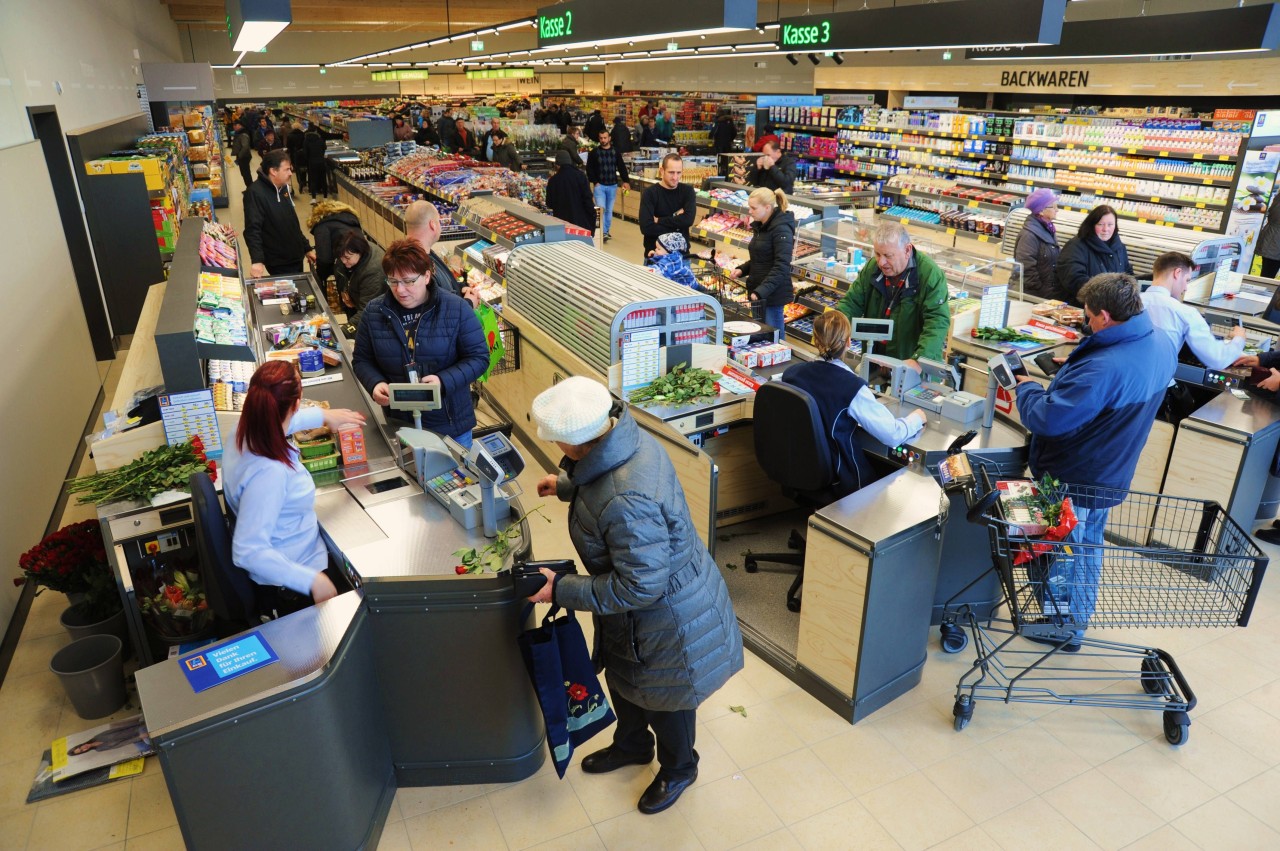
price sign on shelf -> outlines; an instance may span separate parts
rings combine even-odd
[[[158,400],[167,444],[174,445],[187,442],[193,435],[198,435],[204,445],[206,455],[211,458],[221,457],[223,447],[211,389],[178,394],[161,395]]]

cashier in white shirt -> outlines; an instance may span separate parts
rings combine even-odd
[[[879,403],[870,387],[842,359],[850,344],[851,325],[848,317],[836,310],[828,310],[814,321],[813,343],[820,356],[819,360],[794,364],[782,375],[782,380],[805,391],[814,399],[830,442],[837,468],[837,481],[833,488],[838,498],[866,486],[877,478],[858,442],[858,426],[886,446],[895,447],[916,436],[927,423],[927,414],[919,408],[904,418],[895,418],[884,405]]]
[[[226,448],[223,463],[225,501],[237,515],[231,557],[258,585],[282,587],[319,602],[332,598],[339,592],[324,571],[328,564],[328,552],[320,536],[315,507],[315,486],[310,473],[301,464],[298,449],[287,438],[295,432],[326,426],[332,429],[351,423],[363,425],[364,415],[345,409],[300,408],[302,393],[301,377],[294,362],[272,359],[257,369],[250,382],[234,445]]]
[[[1178,252],[1166,252],[1158,257],[1153,265],[1153,282],[1141,296],[1143,306],[1155,329],[1164,333],[1173,344],[1174,352],[1181,352],[1184,343],[1208,369],[1225,370],[1242,355],[1245,344],[1245,330],[1237,325],[1226,340],[1219,340],[1212,333],[1205,319],[1195,308],[1182,302],[1189,283],[1194,276],[1195,264],[1188,255]],[[1162,412],[1165,419],[1175,424],[1193,411],[1197,404],[1187,391],[1175,383],[1170,385]]]

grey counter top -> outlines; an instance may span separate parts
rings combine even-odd
[[[817,511],[816,516],[841,529],[871,546],[883,542],[937,518],[942,490],[932,477],[904,468]]]
[[[944,450],[959,436],[971,430],[977,430],[978,434],[965,448],[972,451],[988,448],[1005,448],[1026,446],[1028,435],[1022,427],[1003,420],[998,413],[989,429],[982,428],[980,418],[968,424],[942,417],[939,413],[925,411],[928,415],[928,423],[920,433],[909,441],[910,445],[922,451],[931,452]],[[914,405],[894,399],[882,397],[878,400],[896,417],[904,417],[916,410],[921,410]]]
[[[1252,394],[1246,399],[1238,399],[1229,392],[1222,392],[1192,414],[1183,422],[1196,422],[1246,435],[1254,435],[1280,423],[1280,406],[1265,398]]]
[[[180,667],[180,659],[200,654],[200,650],[138,670],[135,675],[150,734],[160,735],[245,706],[306,684],[318,678],[330,663],[358,613],[362,600],[360,593],[352,591],[256,628],[280,660],[200,692],[195,692]]]

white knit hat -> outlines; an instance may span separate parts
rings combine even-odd
[[[574,445],[585,444],[605,433],[609,427],[613,398],[605,386],[589,378],[578,376],[565,379],[539,394],[532,403],[532,413],[540,439]]]

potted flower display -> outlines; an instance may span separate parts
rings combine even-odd
[[[24,575],[15,580],[16,585],[31,582],[39,586],[67,594],[71,606],[62,614],[61,621],[73,639],[93,634],[115,634],[124,639],[125,633],[122,604],[113,573],[107,561],[100,525],[96,520],[86,520],[66,526],[47,536],[18,560]]]
[[[162,641],[171,644],[178,644],[205,637],[211,632],[213,616],[197,573],[176,567],[170,576],[160,583],[154,593],[140,597],[140,607],[144,617]]]

